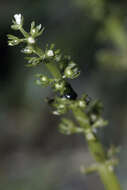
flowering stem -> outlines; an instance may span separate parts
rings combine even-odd
[[[103,146],[92,131],[87,115],[79,108],[80,109],[72,109],[74,116],[80,125],[80,126],[84,128],[84,133],[86,140],[87,140],[89,149],[94,158],[97,163],[97,172],[98,172],[103,183],[106,189],[107,190],[121,190],[121,188],[117,178],[114,172],[111,167],[107,165],[107,156]],[[46,66],[47,68],[54,78],[62,78],[62,76],[59,70],[55,64],[53,63],[47,63]],[[36,46],[35,50],[37,55],[42,56],[42,50]]]
[[[49,100],[49,104],[53,105],[55,108],[59,108],[54,113],[58,115],[65,113],[68,109],[71,109],[74,116],[78,123],[79,123],[80,127],[75,126],[75,124],[67,119],[63,119],[64,124],[63,122],[62,126],[66,134],[76,133],[80,133],[82,132],[85,137],[88,144],[88,147],[96,163],[86,170],[89,171],[97,171],[104,185],[106,190],[121,190],[118,180],[114,172],[113,167],[116,163],[112,156],[112,153],[109,157],[108,153],[103,146],[100,141],[97,137],[93,129],[97,129],[95,128],[106,125],[100,115],[100,106],[98,103],[95,110],[90,109],[90,112],[85,112],[84,109],[86,108],[89,101],[82,97],[81,99],[77,99],[77,95],[70,85],[67,81],[68,78],[72,79],[78,76],[79,74],[78,68],[77,68],[75,63],[65,56],[62,62],[58,51],[54,53],[51,46],[49,50],[45,49],[45,52],[40,48],[36,45],[36,39],[34,39],[43,33],[43,28],[41,31],[41,25],[35,26],[34,22],[31,23],[30,33],[28,33],[22,28],[23,22],[23,17],[19,14],[14,15],[15,21],[13,21],[12,29],[16,30],[20,30],[24,37],[23,39],[19,39],[15,36],[11,35],[8,35],[9,45],[14,46],[12,45],[17,45],[22,42],[26,43],[27,45],[24,53],[31,54],[35,54],[38,56],[30,57],[26,57],[31,65],[34,66],[44,61],[45,65],[50,73],[54,77],[50,79],[45,76],[39,74],[41,77],[39,84],[51,85],[54,90],[58,92],[59,95],[55,98]],[[61,62],[64,63],[61,67]],[[67,61],[67,66],[66,64]]]
[[[100,141],[97,138],[92,131],[91,127],[89,123],[89,119],[88,119],[86,114],[80,109],[72,109],[72,111],[77,121],[79,122],[80,126],[84,128],[84,134],[88,143],[89,149],[95,160],[98,164],[97,165],[97,171],[99,174],[103,183],[105,186],[106,190],[121,190],[118,180],[113,170],[111,170],[111,168],[107,166],[106,162],[107,160],[106,151],[105,153],[104,148]],[[47,63],[46,66],[47,68],[54,78],[62,78],[62,76],[59,70],[55,64],[53,63]],[[36,53],[40,56],[42,56],[41,49],[36,47]]]

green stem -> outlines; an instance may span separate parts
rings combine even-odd
[[[46,64],[46,66],[54,78],[58,78],[58,79],[62,78],[61,74],[57,67],[54,63],[50,63]]]
[[[107,190],[121,190],[121,188],[117,178],[111,166],[107,165],[107,158],[104,147],[103,146],[97,138],[93,133],[91,129],[91,127],[89,123],[89,118],[88,120],[87,115],[81,110],[79,109],[73,110],[74,115],[78,122],[79,122],[80,126],[84,128],[84,132],[86,139],[88,143],[89,149],[94,158],[98,164],[97,170],[104,185],[106,189]]]
[[[29,35],[21,26],[20,31],[25,38],[28,38],[29,36]]]
[[[80,109],[73,109],[73,113],[77,121],[79,122],[80,126],[84,128],[84,134],[88,143],[89,147],[90,150],[92,154],[97,162],[106,162],[104,161],[108,158],[106,158],[106,154],[104,150],[104,148],[95,135],[94,135],[89,122],[89,119],[85,113]]]
[[[113,168],[111,168],[105,164],[101,164],[103,165],[100,165],[98,172],[100,176],[101,180],[102,180],[106,190],[121,190],[121,188],[117,178],[113,170],[111,169]]]

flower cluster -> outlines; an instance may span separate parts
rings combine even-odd
[[[20,51],[25,54],[31,55],[33,56],[27,57],[26,56],[26,60],[28,60],[28,66],[35,66],[42,62],[45,64],[49,64],[47,63],[52,62],[55,64],[57,64],[61,72],[62,78],[65,79],[71,79],[75,78],[79,76],[80,72],[78,68],[76,63],[72,61],[70,56],[63,56],[58,48],[58,50],[55,50],[54,44],[51,44],[51,46],[47,45],[45,50],[44,50],[37,48],[36,43],[36,38],[40,36],[43,33],[44,29],[40,24],[36,26],[34,20],[31,24],[30,31],[28,32],[25,31],[23,27],[23,23],[24,19],[22,15],[20,14],[15,14],[14,16],[13,25],[10,27],[15,30],[19,30],[23,35],[23,38],[19,39],[18,37],[12,35],[8,35],[8,40],[9,38],[8,44],[11,46],[17,45],[20,43],[24,43],[27,45]],[[61,89],[65,87],[64,86],[63,82],[58,81],[54,81],[56,82],[55,87],[56,90],[63,90]],[[35,56],[36,54],[37,56],[37,57]]]
[[[12,35],[8,35],[9,42],[7,43],[11,46],[17,45],[22,42],[26,43],[28,45],[24,48],[25,49],[21,51],[24,53],[29,54],[33,53],[32,49],[32,45],[36,44],[35,43],[35,38],[36,38],[42,34],[44,30],[45,29],[40,26],[42,25],[35,26],[35,22],[32,22],[31,25],[30,31],[28,34],[23,28],[23,23],[24,19],[22,15],[20,14],[15,14],[14,17],[13,21],[12,19],[13,25],[12,23],[11,28],[14,30],[18,30],[23,34],[23,38],[21,39],[17,38],[17,37]]]
[[[64,114],[69,109],[79,109],[84,110],[88,117],[93,130],[95,131],[97,127],[98,128],[106,125],[107,121],[103,120],[101,116],[100,116],[102,108],[102,106],[100,102],[94,101],[90,102],[90,98],[85,94],[79,99],[77,99],[77,95],[76,93],[71,86],[68,81],[68,79],[72,79],[78,77],[80,73],[76,63],[72,61],[70,56],[64,56],[59,49],[57,51],[55,48],[54,44],[48,45],[47,44],[45,50],[43,50],[37,47],[36,42],[36,38],[40,36],[43,33],[44,29],[40,24],[36,26],[34,20],[31,24],[30,30],[31,31],[27,32],[23,29],[23,23],[24,19],[22,15],[20,14],[15,14],[14,16],[13,25],[10,27],[15,30],[19,30],[23,35],[23,38],[19,38],[13,35],[8,35],[9,42],[8,40],[8,42],[10,46],[18,45],[20,43],[25,43],[26,45],[22,50],[21,49],[22,53],[30,55],[30,56],[25,57],[25,58],[28,62],[27,66],[36,66],[42,62],[43,63],[47,65],[49,65],[51,62],[59,68],[62,77],[60,78],[50,78],[45,75],[41,74],[37,74],[36,76],[38,79],[36,80],[36,84],[44,86],[49,86],[55,91],[53,92],[58,92],[58,94],[55,99],[52,103],[52,108],[53,106],[56,110],[52,112],[57,115]]]
[[[80,127],[77,127],[74,123],[74,122],[68,119],[64,118],[62,118],[62,120],[60,124],[59,125],[59,129],[61,133],[68,135],[78,133],[82,133],[83,131],[84,130]]]
[[[41,24],[40,24],[36,26],[34,20],[31,24],[30,33],[33,38],[33,39],[41,35],[42,35],[42,34],[44,30],[44,26],[43,29]]]
[[[65,69],[64,72],[64,76],[62,77],[67,78],[73,79],[79,76],[80,74],[80,72],[77,66],[77,64],[71,61]]]
[[[20,43],[24,41],[24,39],[20,39],[17,37],[13,35],[8,35],[8,45],[10,46],[14,46],[19,44]]]
[[[90,119],[90,122],[93,129],[95,129],[103,127],[107,125],[109,123],[101,117],[102,109],[103,111],[103,106],[101,102],[97,100],[94,100],[92,101],[91,102],[87,108],[87,113]]]

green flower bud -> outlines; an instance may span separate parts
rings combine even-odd
[[[52,106],[56,108],[55,112],[54,110],[53,113],[55,115],[60,115],[66,113],[67,110],[66,105],[59,102],[57,102]]]
[[[39,80],[37,80],[35,81],[37,85],[42,85],[41,81]]]
[[[40,79],[40,80],[43,84],[47,84],[48,80],[49,81],[47,77],[46,76],[42,76]]]
[[[107,121],[101,118],[98,118],[92,126],[92,128],[100,128],[105,126],[109,123]]]
[[[23,41],[23,39],[19,39],[19,38],[13,35],[9,35],[11,34],[7,35],[9,42],[8,40],[8,45],[13,46],[17,45]]]
[[[39,36],[43,33],[44,29],[44,27],[43,29],[41,24],[39,24],[39,25],[35,27],[35,23],[34,20],[31,24],[31,27],[30,32],[31,36],[35,38]]]
[[[78,106],[82,108],[85,108],[86,106],[85,102],[83,100],[79,100],[78,102]]]
[[[19,44],[21,42],[17,40],[12,40],[14,41],[8,41],[8,45],[10,46],[14,46]]]
[[[27,47],[20,51],[23,53],[27,54],[31,54],[33,51],[32,47],[31,46],[27,46]]]
[[[75,78],[80,74],[79,69],[78,69],[76,64],[73,62],[71,62],[66,68],[65,67],[64,74],[63,78],[67,77],[65,78],[71,78],[71,79]]]
[[[64,118],[63,117],[62,121],[59,126],[61,134],[62,133],[68,135],[76,133],[80,133],[83,132],[83,129],[79,127],[78,127],[73,123],[74,122],[68,119]]]
[[[50,85],[51,81],[52,80],[47,77],[47,76],[40,74],[38,74],[35,76],[40,78],[37,80],[41,81],[37,83],[41,83],[39,84],[46,86]]]
[[[87,129],[86,131],[85,129],[86,138],[88,141],[92,141],[96,140],[96,138],[91,130],[92,129]]]
[[[59,113],[59,112],[55,110],[55,111],[52,112],[53,115],[61,115],[61,113]]]
[[[46,76],[41,75],[39,81],[41,82],[39,83],[45,86],[48,86],[50,83],[50,79]]]
[[[63,91],[65,86],[65,82],[61,81],[63,82],[55,82],[54,86],[56,90],[62,90]]]
[[[44,76],[40,76],[40,79],[36,80],[36,82],[39,86],[40,85],[48,86],[50,82],[50,78],[49,80],[48,77]]]

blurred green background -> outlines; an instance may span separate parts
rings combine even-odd
[[[25,18],[25,27],[27,31],[31,21],[35,20],[37,24],[41,24],[45,27],[45,31],[38,43],[43,47],[48,43],[56,43],[56,48],[60,48],[65,54],[69,54],[78,64],[81,69],[81,76],[77,79],[71,82],[73,86],[80,96],[85,91],[90,97],[100,99],[104,105],[104,117],[109,120],[109,126],[98,132],[103,143],[107,147],[111,144],[121,147],[119,157],[120,163],[116,170],[124,190],[126,190],[127,182],[127,165],[126,161],[127,157],[127,130],[126,126],[127,122],[127,48],[127,2],[118,0],[28,0],[0,0],[0,7],[0,81],[0,176],[0,189],[13,190],[79,190],[91,190],[96,189],[100,190],[104,189],[99,178],[96,174],[85,176],[80,173],[80,165],[88,165],[93,162],[91,156],[88,151],[87,145],[83,137],[78,135],[64,136],[58,132],[58,128],[59,118],[51,114],[51,110],[43,100],[48,96],[52,96],[52,91],[48,88],[41,88],[35,85],[34,80],[34,74],[41,71],[46,72],[42,67],[34,68],[30,69],[24,66],[25,61],[19,47],[8,47],[6,34],[14,34],[10,27],[13,15],[20,12]]]

